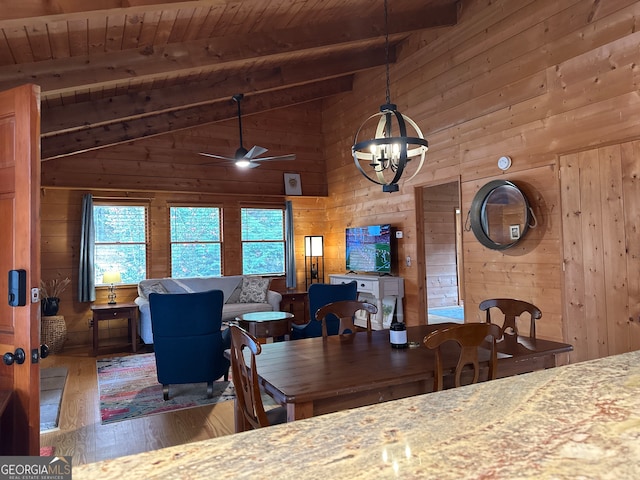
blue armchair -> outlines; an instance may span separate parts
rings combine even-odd
[[[357,300],[357,283],[355,280],[351,282],[342,284],[312,284],[308,290],[308,300],[310,312],[310,321],[304,325],[292,325],[292,339],[298,339],[316,337],[322,337],[322,322],[316,320],[316,313],[318,309],[330,303],[347,300]],[[340,321],[336,316],[332,315],[326,319],[327,323],[327,331],[328,335],[337,335]]]
[[[213,382],[223,376],[228,381],[230,362],[224,356],[224,344],[221,331],[223,299],[223,293],[220,289],[202,292],[179,294],[166,294],[150,293],[149,300],[158,380],[163,386],[164,401],[169,399],[169,385],[207,382],[207,395],[211,398],[213,391]]]

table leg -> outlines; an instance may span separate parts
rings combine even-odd
[[[313,401],[309,402],[288,403],[286,404],[287,414],[287,422],[291,422],[297,420],[313,417],[314,410]]]
[[[135,314],[130,316],[129,321],[130,322],[129,327],[130,334],[131,336],[132,352],[135,353],[137,352],[137,318]]]
[[[98,351],[98,320],[94,314],[92,322],[93,334],[93,355],[97,357]]]

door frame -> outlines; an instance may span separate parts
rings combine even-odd
[[[416,249],[417,271],[418,316],[420,324],[428,324],[428,303],[427,299],[428,293],[426,256],[423,239],[425,234],[424,223],[425,216],[423,206],[425,188],[435,187],[451,183],[458,183],[458,207],[462,213],[462,193],[461,176],[459,175],[419,185],[414,187],[414,200],[416,207],[415,213],[416,217]],[[464,263],[462,243],[462,232],[460,232],[459,244],[456,245],[457,261],[457,270],[459,273],[464,272]],[[463,276],[459,276],[458,280],[459,304],[460,302],[460,293],[464,299],[464,289]]]

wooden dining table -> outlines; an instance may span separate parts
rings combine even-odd
[[[427,393],[433,391],[433,374],[435,367],[435,352],[423,346],[423,338],[437,328],[441,328],[447,324],[431,325],[411,326],[407,328],[407,341],[418,343],[414,348],[399,349],[390,347],[389,330],[358,333],[351,343],[341,343],[330,337],[326,340],[321,337],[262,345],[262,353],[256,357],[260,387],[278,403],[287,407],[287,422],[332,412]],[[497,376],[503,377],[556,366],[556,355],[571,351],[572,345],[547,340],[519,337],[517,345],[499,345]],[[459,347],[450,341],[451,347],[444,355],[445,371],[455,369]],[[480,365],[488,366],[489,350],[480,349]],[[242,425],[235,425],[239,432],[244,429]]]

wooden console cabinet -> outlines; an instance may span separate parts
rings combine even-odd
[[[376,305],[378,309],[378,313],[372,319],[372,327],[374,330],[389,329],[395,311],[396,320],[400,322],[404,322],[403,308],[404,286],[404,281],[402,277],[355,274],[330,274],[330,283],[335,284],[348,283],[354,280],[357,281],[358,296],[360,300],[368,301]],[[360,319],[356,318],[355,324],[361,326],[367,326]],[[385,311],[390,312],[385,316]]]

